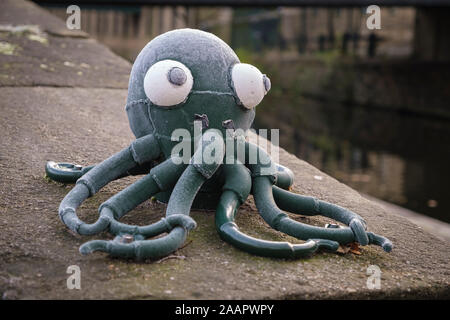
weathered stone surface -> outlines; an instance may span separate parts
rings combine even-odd
[[[280,151],[281,163],[291,168],[296,176],[295,191],[337,203],[355,211],[366,219],[370,230],[388,236],[396,246],[390,255],[375,246],[363,247],[361,255],[320,253],[308,259],[296,260],[281,260],[256,257],[237,250],[220,240],[214,228],[214,213],[202,211],[191,212],[199,227],[190,234],[186,246],[169,259],[141,262],[112,259],[100,253],[84,257],[79,254],[78,247],[87,240],[97,238],[108,239],[110,235],[102,234],[92,237],[81,237],[70,234],[57,216],[58,204],[71,187],[49,181],[44,176],[44,165],[47,160],[66,161],[88,164],[99,162],[129,144],[133,140],[124,109],[127,91],[123,89],[38,87],[0,87],[0,223],[0,294],[4,298],[55,298],[62,299],[85,298],[226,298],[367,298],[430,297],[449,298],[450,270],[449,264],[450,250],[447,243],[436,238],[404,219],[393,215],[361,196],[355,191],[284,151]],[[270,229],[258,215],[253,202],[250,198],[239,211],[237,221],[244,232],[267,239],[297,241]],[[96,219],[98,205],[137,178],[128,178],[112,183],[84,204],[80,211],[80,217],[90,222]],[[122,221],[143,225],[157,220],[164,215],[164,205],[147,201],[125,217]],[[66,286],[66,268],[72,264],[81,267],[81,290],[68,290]],[[381,290],[368,290],[366,268],[373,264],[382,268]],[[318,217],[292,216],[300,221],[322,225],[328,220]],[[107,80],[99,73],[97,81]]]
[[[66,34],[60,30],[72,31],[66,28],[65,23],[41,9],[36,9],[34,4],[22,1],[14,2],[0,2],[0,86],[35,86],[78,87],[127,88],[130,70],[130,66],[128,62],[114,54],[106,47],[89,38],[75,38],[70,34]]]
[[[86,33],[80,30],[71,30],[66,27],[65,23],[55,16],[51,15],[47,11],[31,1],[3,0],[0,3],[0,23],[3,25],[7,24],[11,25],[15,25],[19,24],[24,25],[39,25],[42,30],[50,34],[57,36],[81,38],[87,38],[88,36]]]

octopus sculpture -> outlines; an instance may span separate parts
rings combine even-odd
[[[246,140],[246,134],[254,119],[256,107],[271,88],[270,79],[252,65],[242,63],[227,44],[213,34],[193,29],[179,29],[162,34],[149,42],[139,54],[131,70],[126,108],[130,126],[136,138],[129,146],[97,165],[84,167],[67,163],[47,162],[46,173],[53,180],[65,183],[76,183],[59,205],[59,217],[68,228],[81,235],[91,235],[107,231],[116,236],[113,240],[92,240],[79,247],[82,254],[101,251],[116,257],[143,259],[155,259],[169,255],[183,245],[189,232],[196,227],[196,223],[189,215],[191,208],[215,209],[215,226],[221,238],[232,245],[253,254],[270,257],[295,258],[312,254],[321,248],[335,252],[340,245],[356,242],[362,245],[375,244],[390,252],[393,244],[386,238],[366,230],[366,223],[362,217],[342,207],[310,197],[289,192],[294,174],[287,168],[273,162],[268,153],[258,146]],[[306,242],[296,244],[280,241],[267,241],[244,234],[234,222],[236,211],[246,200],[251,192],[261,217],[274,229]],[[100,205],[98,220],[90,225],[78,219],[76,209],[86,200],[110,182],[129,175],[145,175]],[[119,222],[120,218],[140,204],[153,197],[167,204],[165,217],[155,223],[145,226],[130,225]],[[323,215],[347,225],[347,228],[336,224],[319,227],[301,223],[290,218],[284,211],[305,215]]]

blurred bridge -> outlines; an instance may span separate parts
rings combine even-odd
[[[52,13],[66,16],[65,7],[71,4],[80,5],[83,9],[82,29],[90,33],[112,47],[123,46],[124,40],[128,42],[126,48],[140,47],[156,35],[174,28],[192,27],[214,32],[226,41],[235,45],[260,43],[256,47],[262,46],[266,47],[275,44],[282,49],[295,47],[300,54],[315,51],[327,50],[338,45],[353,54],[375,55],[375,51],[389,55],[409,55],[420,60],[450,61],[450,0],[248,0],[52,0],[33,0],[37,3],[52,8],[61,8]],[[373,4],[386,8],[403,7],[394,14],[394,9],[383,15],[382,30],[368,30],[362,22],[366,14],[364,8]],[[205,19],[197,8],[219,7],[220,15],[214,16],[207,12]],[[233,15],[232,10],[223,6],[238,6],[249,12],[244,16]],[[245,23],[250,24],[250,29],[245,32],[238,31]],[[282,30],[280,35],[269,35],[268,30]],[[132,59],[133,53],[121,52]],[[250,35],[248,39],[243,38],[244,34]],[[344,11],[340,16],[338,11]],[[124,47],[119,50],[129,50]],[[343,40],[335,41],[339,37]]]

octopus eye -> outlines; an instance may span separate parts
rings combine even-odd
[[[234,90],[242,105],[250,110],[260,103],[271,87],[270,80],[267,76],[262,74],[257,68],[249,64],[241,63],[234,65],[231,71],[231,76]]]
[[[149,100],[154,104],[160,106],[173,106],[184,102],[187,98],[193,86],[193,78],[189,69],[183,64],[177,61],[171,60],[162,60],[152,65],[147,72],[144,79],[144,91]]]

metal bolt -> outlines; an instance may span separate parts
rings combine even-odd
[[[127,234],[125,235],[123,235],[121,239],[123,243],[130,243],[134,241],[134,239],[133,235]]]
[[[209,126],[209,120],[206,114],[196,114],[195,113],[194,118],[197,122],[199,119],[202,123],[202,129],[207,129]]]
[[[232,119],[227,119],[229,120],[224,120],[222,123],[222,127],[226,129],[231,129],[235,130],[235,128],[234,123]]]

